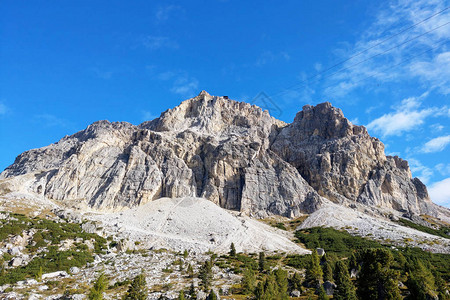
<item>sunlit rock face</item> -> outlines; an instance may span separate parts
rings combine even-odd
[[[15,162],[0,175],[2,179],[22,178],[28,190],[52,200],[105,211],[134,207],[162,197],[203,197],[224,208],[238,211],[261,218],[274,214],[292,217],[317,210],[326,199],[347,205],[354,203],[391,209],[411,214],[432,213],[434,208],[429,199],[426,188],[417,178],[412,179],[407,162],[397,157],[385,156],[383,144],[377,139],[369,136],[365,128],[351,124],[344,116],[341,110],[333,107],[328,103],[303,107],[290,125],[270,116],[268,112],[256,106],[211,95],[203,91],[198,96],[183,102],[178,106],[165,112],[158,118],[136,126],[125,122],[100,121],[73,135],[65,137],[55,144],[25,152],[17,157]]]

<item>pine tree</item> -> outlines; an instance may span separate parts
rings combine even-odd
[[[180,292],[177,299],[180,300],[185,300],[184,292],[182,291],[180,291]]]
[[[35,278],[36,276],[36,280],[40,282],[42,279],[43,271],[42,266],[40,266],[38,272],[37,271]]]
[[[197,297],[194,284],[192,281],[188,294],[190,298],[191,299],[196,299]]]
[[[295,273],[293,274],[289,281],[290,290],[297,290],[301,292],[302,292],[302,278],[300,274],[301,273]]]
[[[102,272],[99,277],[97,279],[93,286],[90,290],[88,297],[89,300],[102,300],[103,298],[103,293],[106,289],[108,285],[108,281],[106,277]]]
[[[326,293],[323,287],[324,286],[320,286],[318,290],[318,300],[329,300],[329,298]]]
[[[323,280],[326,281],[332,281],[333,279],[333,273],[331,265],[331,262],[327,261],[322,265],[323,275]]]
[[[386,299],[393,300],[401,299],[400,292],[398,287],[399,273],[391,269],[390,268],[393,262],[393,257],[391,252],[385,249],[380,249],[366,249],[361,253],[362,263],[360,274],[358,278],[358,286],[357,293],[360,299],[378,299],[382,300]]]
[[[236,255],[236,251],[234,243],[231,243],[230,247],[229,256],[231,257],[235,257]]]
[[[288,293],[287,295],[288,285],[288,280],[287,275],[288,277],[287,271],[284,270],[280,268],[279,268],[274,271],[275,279],[276,282],[278,287],[277,290],[278,298],[276,299],[288,299]]]
[[[208,260],[204,262],[204,263],[200,269],[199,278],[201,280],[200,284],[203,288],[206,293],[209,289],[210,289],[212,281],[212,266],[211,261]]]
[[[207,298],[207,300],[217,300],[217,296],[213,290],[211,289],[209,294]]]
[[[264,252],[260,252],[259,255],[259,262],[258,260],[259,270],[260,272],[264,272],[266,268],[266,263],[265,256]]]
[[[183,253],[183,257],[186,258],[187,258],[189,253],[187,253],[189,252],[185,249]]]
[[[255,285],[256,280],[254,271],[250,268],[245,268],[243,272],[243,275],[241,285],[243,289],[244,293],[250,293],[254,291]]]
[[[311,286],[316,287],[320,285],[322,281],[323,272],[320,266],[320,260],[316,250],[313,250],[311,256],[311,260],[307,269],[306,270],[306,279],[307,283]]]
[[[134,278],[129,287],[127,292],[123,298],[125,300],[143,300],[147,299],[146,286],[146,280],[144,274],[140,274]]]
[[[337,261],[335,268],[335,283],[337,287],[334,292],[333,299],[340,300],[357,300],[356,294],[355,287],[351,281],[347,266],[343,261]]]
[[[428,299],[434,299],[437,295],[435,281],[435,279],[428,267],[427,269],[420,260],[415,260],[413,268],[410,272],[410,276],[406,284],[411,294],[410,295],[409,299],[415,300]]]
[[[194,272],[193,268],[191,264],[188,264],[187,271],[189,278],[193,278],[194,274]]]

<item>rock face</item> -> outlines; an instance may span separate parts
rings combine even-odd
[[[114,210],[141,205],[162,197],[176,198],[189,196],[206,198],[224,208],[239,211],[252,216],[263,217],[274,214],[292,217],[317,210],[326,198],[338,203],[358,202],[367,205],[380,206],[413,214],[434,212],[425,187],[418,179],[412,179],[407,162],[395,157],[385,157],[383,144],[377,139],[370,137],[364,127],[352,125],[339,110],[328,103],[304,107],[289,125],[270,116],[268,112],[250,104],[229,100],[202,92],[198,96],[183,102],[178,106],[163,113],[159,118],[135,126],[126,122],[114,123],[103,121],[94,123],[84,130],[46,147],[28,151],[18,156],[15,162],[0,175],[0,179],[23,176],[29,190],[50,199],[100,210]]]

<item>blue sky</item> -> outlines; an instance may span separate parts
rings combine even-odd
[[[5,169],[22,151],[47,145],[83,129],[96,120],[126,121],[136,124],[157,117],[163,111],[205,90],[214,95],[227,95],[236,100],[254,102],[257,95],[262,92],[276,104],[270,112],[289,123],[303,105],[328,101],[340,108],[353,123],[367,126],[370,134],[379,138],[386,144],[386,153],[408,159],[413,173],[427,184],[433,201],[450,207],[450,23],[449,1],[436,0],[352,1],[184,1],[4,1],[0,2],[0,169]]]

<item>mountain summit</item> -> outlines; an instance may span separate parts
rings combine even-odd
[[[449,218],[449,211],[431,202],[424,184],[418,178],[412,178],[407,162],[397,157],[385,156],[382,142],[370,136],[364,126],[356,126],[346,119],[341,110],[327,102],[313,106],[304,106],[290,125],[270,116],[268,112],[256,106],[210,95],[203,90],[199,95],[183,102],[178,106],[163,112],[159,118],[136,126],[125,122],[98,121],[79,132],[49,146],[24,152],[1,174],[0,178],[19,181],[22,191],[75,207],[109,211],[138,206],[159,198],[200,197],[208,199],[221,207],[259,218],[275,215],[293,217],[316,211],[323,203],[331,201],[337,204],[367,210],[378,215],[390,211],[410,217],[421,214]]]

